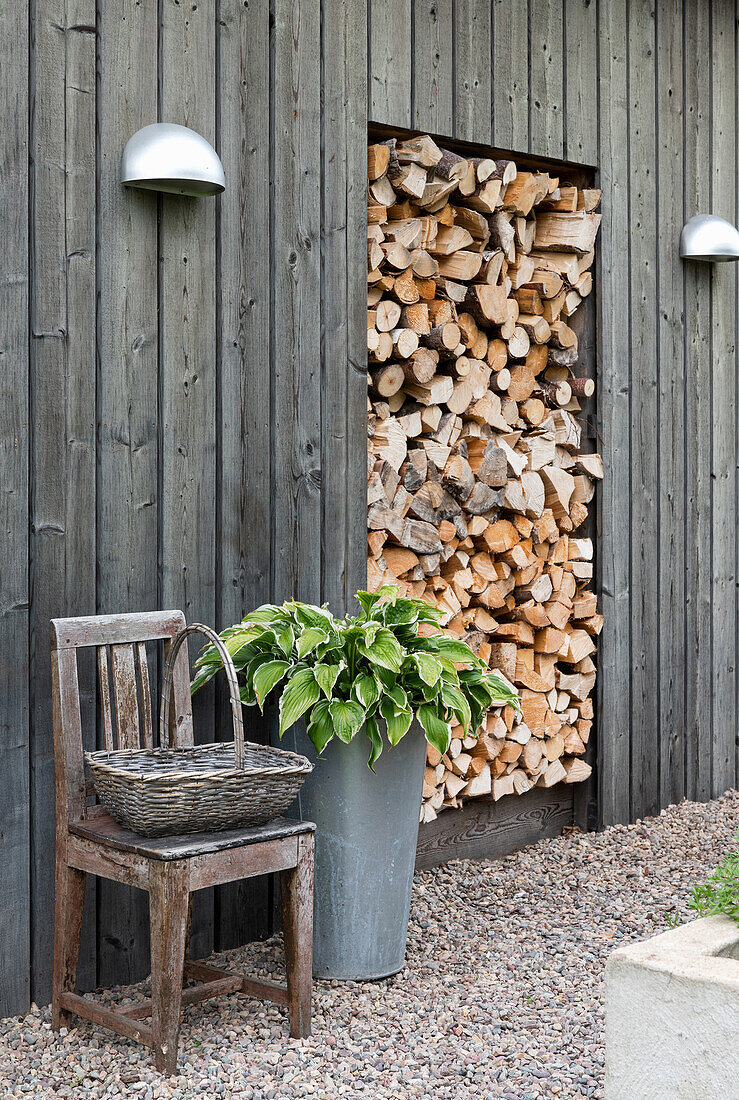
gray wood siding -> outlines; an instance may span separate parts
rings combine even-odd
[[[518,0],[208,0],[193,7],[166,0],[95,5],[94,0],[23,0],[10,6],[0,50],[0,170],[5,216],[0,293],[2,566],[0,570],[0,837],[0,933],[6,965],[0,987],[0,1016],[49,998],[53,884],[53,786],[48,621],[52,616],[181,606],[189,617],[225,625],[259,602],[294,595],[344,608],[365,577],[364,148],[367,118],[596,166],[605,193],[597,275],[598,426],[608,473],[599,500],[599,580],[606,623],[600,649],[597,783],[602,823],[632,819],[682,797],[708,798],[736,781],[737,269],[680,264],[676,240],[684,216],[711,209],[737,220],[736,1]],[[191,124],[214,142],[224,160],[228,189],[218,200],[187,200],[122,189],[118,181],[119,157],[128,135],[157,118]],[[89,890],[80,971],[84,987],[138,978],[148,967],[147,908],[136,892],[103,884]],[[236,944],[269,932],[273,906],[269,883],[254,881],[203,895],[194,917],[195,951]],[[196,707],[198,737],[230,736],[222,698],[215,691]],[[97,695],[90,662],[81,667],[86,742],[95,744]],[[249,711],[249,737],[267,738],[267,724]]]
[[[54,888],[53,768],[48,623],[52,616],[181,607],[189,619],[227,625],[261,602],[295,596],[343,608],[365,579],[365,263],[366,7],[313,0],[297,3],[153,0],[96,6],[94,0],[35,0],[29,21],[29,5],[15,4],[0,49],[1,156],[5,216],[0,301],[1,412],[0,515],[4,540],[0,610],[0,835],[3,843],[0,919],[3,959],[0,1017],[49,1000]],[[217,200],[186,199],[121,188],[118,178],[122,145],[138,128],[159,119],[189,124],[216,145],[224,162],[228,190]],[[83,987],[131,981],[148,971],[148,910],[141,893],[103,882],[89,891],[79,973]],[[256,879],[196,897],[192,950],[199,955],[270,933],[273,910],[270,882]],[[195,701],[197,739],[230,738],[228,710],[216,692]],[[95,746],[97,694],[91,662],[81,662],[86,742]],[[249,711],[249,738],[268,739],[268,723]]]
[[[369,70],[371,119],[380,124],[411,126],[516,151],[594,165],[604,193],[596,275],[597,295],[598,425],[607,475],[598,498],[598,573],[605,624],[599,651],[597,750],[600,819],[603,824],[634,819],[684,797],[706,799],[737,783],[737,601],[736,597],[737,403],[737,278],[735,265],[683,264],[678,257],[679,228],[692,213],[713,211],[737,223],[736,8],[735,0],[630,0],[528,0],[479,0],[412,0],[413,39],[406,44],[400,26],[407,3],[388,15],[388,0],[370,0]]]

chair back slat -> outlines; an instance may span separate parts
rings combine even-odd
[[[170,708],[170,717],[168,734],[170,747],[186,747],[194,744],[192,713],[192,701],[190,692],[189,663],[187,652],[187,641],[181,648],[173,673],[172,686],[172,704]],[[171,641],[164,641],[164,662],[168,658]]]
[[[108,656],[107,646],[98,646],[97,653],[98,676],[100,693],[101,718],[103,735],[103,747],[110,752],[114,750],[114,740],[113,721],[111,705]]]
[[[136,654],[137,658],[141,727],[141,739],[142,747],[152,749],[153,745],[152,711],[148,664],[145,643],[139,641],[136,645]]]
[[[140,734],[135,659],[133,645],[118,644],[110,646],[113,682],[113,690],[116,714],[117,748],[122,749],[140,748]]]
[[[53,686],[55,781],[58,825],[85,817],[94,808],[86,807],[87,788],[85,779],[77,652],[81,648],[96,647],[102,737],[105,750],[154,746],[153,712],[146,646],[146,642],[164,642],[165,659],[172,639],[186,626],[184,616],[180,610],[137,614],[51,620],[51,651]],[[184,746],[193,745],[192,708],[189,688],[190,674],[187,646],[183,646],[177,658],[173,679],[173,698],[170,745]]]

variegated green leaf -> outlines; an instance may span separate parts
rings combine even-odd
[[[321,690],[328,700],[330,699],[337,678],[343,666],[343,663],[335,664],[318,664],[313,667],[314,676]]]
[[[273,689],[284,677],[291,664],[286,661],[277,660],[262,664],[255,671],[253,677],[254,693],[261,710],[266,698]]]
[[[328,705],[336,736],[345,743],[349,743],[363,724],[364,718],[364,710],[359,703],[353,701],[335,700]]]
[[[329,705],[327,699],[320,699],[313,707],[310,714],[310,719],[307,729],[308,734],[318,753],[322,753],[324,749],[334,736],[334,729],[329,710]]]
[[[302,669],[294,674],[288,682],[282,694],[280,702],[280,715],[279,730],[280,736],[300,718],[319,699],[320,689],[315,679],[312,669]]]
[[[321,643],[325,643],[328,639],[328,634],[324,629],[316,627],[309,627],[302,633],[298,639],[298,656],[301,660],[308,655]]]

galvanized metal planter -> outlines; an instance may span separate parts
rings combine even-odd
[[[385,746],[373,773],[367,765],[368,741],[362,730],[349,745],[333,740],[319,759],[305,732],[295,733],[295,750],[316,763],[296,802],[302,819],[316,822],[314,949],[314,976],[322,978],[364,980],[384,978],[400,970],[404,962],[426,750],[424,730],[415,722],[396,748]]]

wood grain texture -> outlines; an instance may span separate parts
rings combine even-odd
[[[33,597],[31,609],[31,674],[33,679],[31,718],[31,802],[37,806],[50,805],[53,787],[53,765],[49,707],[51,695],[50,666],[45,644],[50,616],[66,606],[65,567],[67,470],[66,424],[66,343],[67,321],[65,276],[66,256],[64,204],[65,184],[65,81],[64,2],[49,6],[35,25],[33,48],[34,63],[46,76],[32,110],[30,142],[33,153],[33,186],[31,210],[31,324],[30,363],[31,423],[36,425],[31,438],[32,469],[30,562]],[[54,831],[52,814],[34,813],[31,823],[31,885],[36,919],[32,924],[32,997],[42,1003],[49,1000],[53,926],[52,916]]]
[[[148,65],[139,72],[139,59],[150,55],[158,32],[156,7],[125,0],[120,10],[103,5],[99,19],[100,64],[107,77],[99,86],[97,108],[100,137],[98,230],[100,242],[98,258],[98,417],[97,557],[99,564],[97,611],[104,613],[154,611],[159,605],[157,570],[159,489],[158,484],[158,362],[157,197],[151,193],[121,187],[118,178],[121,143],[143,126],[157,121],[157,65]],[[138,980],[149,971],[148,916],[145,898],[127,888],[101,882],[98,918],[98,982],[103,985]]]
[[[55,885],[53,978],[52,1001],[52,1026],[56,1029],[62,1026],[71,1027],[71,1015],[61,1007],[62,993],[75,993],[86,880],[85,873],[67,864],[63,857],[64,849],[62,844],[61,857],[57,862]]]
[[[456,0],[454,11],[455,61],[454,114],[454,136],[460,139],[484,143],[491,141],[491,116],[493,73],[491,61],[492,55],[492,9],[490,4],[480,4],[478,0]],[[419,58],[416,68],[423,63]]]
[[[5,967],[0,990],[0,1017],[25,1011],[29,998],[30,958],[29,714],[29,606],[28,501],[29,469],[28,346],[27,326],[29,282],[28,237],[28,123],[27,70],[29,57],[28,4],[20,3],[7,10],[0,52],[0,115],[5,121],[0,130],[0,188],[6,197],[3,258],[0,262],[0,501],[0,530],[4,547],[0,605],[0,769],[4,781],[0,797],[0,834],[3,839],[3,858],[0,867],[0,938],[5,958],[13,961],[13,967]]]
[[[685,407],[685,393],[683,268],[678,243],[683,221],[682,207],[671,197],[684,194],[683,141],[683,13],[672,4],[664,4],[657,9],[656,75],[658,131],[657,170],[659,183],[657,213],[658,374],[659,566],[658,576],[660,677],[659,682],[659,806],[680,802],[685,793],[685,762],[686,734],[683,656],[685,649]]]
[[[292,1038],[308,1038],[311,1033],[311,1020],[314,864],[315,840],[310,832],[299,837],[297,841],[297,865],[290,869],[282,871],[280,875],[282,916],[285,946],[285,956],[290,1024],[290,1034]]]
[[[274,42],[273,292],[272,325],[277,350],[272,367],[273,490],[272,495],[273,550],[273,597],[278,601],[294,598],[315,602],[320,599],[321,571],[321,471],[320,266],[321,174],[320,88],[320,0],[303,0],[293,5],[279,7],[275,15]]]
[[[176,1073],[184,963],[187,946],[186,938],[189,896],[189,863],[180,861],[152,864],[150,872],[150,917],[152,1033],[156,1067],[159,1072],[169,1075]]]
[[[629,820],[629,785],[623,778],[630,775],[630,589],[628,520],[630,508],[630,362],[623,349],[628,313],[624,284],[629,272],[629,242],[621,227],[628,225],[627,57],[625,0],[616,0],[600,9],[599,35],[600,137],[599,152],[600,180],[604,195],[597,262],[597,287],[599,354],[598,391],[599,431],[603,441],[605,474],[599,515],[601,594],[604,629],[599,642],[598,712],[599,716],[599,812],[602,825]]]
[[[655,106],[655,13],[652,3],[632,8],[628,34],[629,64],[629,139],[630,321],[630,353],[632,364],[630,424],[631,450],[631,680],[632,702],[631,725],[631,814],[639,818],[659,809],[659,768],[660,740],[658,700],[661,657],[656,640],[659,635],[659,523],[658,448],[653,444],[658,414],[657,391],[658,342],[654,303],[657,299],[657,244],[656,227],[657,205]]]
[[[412,124],[411,100],[412,70],[411,13],[413,0],[368,0],[369,14],[368,30],[369,70],[369,118],[376,122],[408,127]]]
[[[529,49],[528,30],[529,26],[527,6],[512,0],[493,0],[493,143],[501,148],[523,151],[529,150]]]
[[[31,821],[31,889],[36,901],[32,924],[32,996],[41,1004],[49,999],[51,986],[54,829],[50,808],[53,796],[53,761],[51,731],[51,691],[48,620],[58,613],[95,610],[95,243],[95,73],[94,2],[50,0],[36,15],[32,40],[33,68],[36,78],[31,117],[32,182],[31,229],[32,276],[30,362],[31,421],[34,426],[31,447],[31,652],[32,656],[31,803],[35,809]],[[87,924],[80,959],[81,982],[95,983],[95,943]],[[94,687],[87,668],[83,698],[87,744],[94,743]]]
[[[442,134],[451,134],[453,130],[452,46],[454,41],[452,16],[453,0],[413,0],[413,38],[414,46],[412,127]]]
[[[562,158],[564,154],[563,124],[564,84],[564,0],[529,0],[530,65],[529,106],[529,151],[535,155]]]
[[[366,289],[364,263],[366,252],[365,211],[366,193],[364,176],[368,106],[366,26],[367,20],[367,0],[354,0],[347,8],[346,26],[347,162],[350,169],[347,185],[346,211],[347,223],[346,240],[347,326],[346,436],[347,442],[346,505],[344,538],[345,550],[343,583],[345,596],[344,607],[347,612],[359,610],[353,593],[366,587],[366,543],[357,536],[366,523],[366,487],[364,478],[366,457],[366,318],[364,306]],[[329,599],[326,566],[324,562],[324,599]],[[332,427],[324,422],[323,434],[324,440]],[[340,406],[336,414],[341,417]]]
[[[364,303],[365,213],[366,109],[366,7],[357,0],[346,8],[344,19],[331,18],[326,10],[322,22],[322,56],[333,61],[323,65],[321,256],[321,404],[323,424],[321,435],[321,600],[327,602],[335,614],[343,615],[353,604],[353,594],[366,585],[366,555],[364,541],[357,536],[366,523],[366,326]]]
[[[561,786],[549,789],[536,788],[519,797],[505,797],[496,802],[489,798],[469,799],[461,811],[441,813],[434,822],[419,826],[416,870],[427,870],[453,859],[498,859],[546,837],[561,835],[563,826],[573,823],[573,787]]]
[[[219,629],[239,620],[247,611],[271,599],[271,493],[254,489],[271,484],[270,409],[270,283],[271,249],[268,212],[270,199],[270,83],[269,0],[261,0],[246,7],[238,0],[221,0],[217,35],[220,81],[218,145],[228,186],[221,197],[218,227],[218,329],[216,334],[219,376],[219,453],[218,508],[220,519],[217,607]],[[267,936],[270,930],[270,888],[267,880],[254,879],[221,887],[216,896],[216,920],[220,947],[232,947]],[[268,727],[256,708],[244,708],[245,738],[255,742],[269,741]],[[217,736],[229,739],[229,707],[222,685],[216,695]]]
[[[162,196],[159,241],[160,271],[161,486],[162,490],[160,523],[161,599],[165,605],[181,607],[188,621],[212,623],[215,618],[216,411],[216,203],[190,198]],[[214,0],[184,6],[176,0],[164,0],[162,8],[161,117],[175,117],[214,144],[216,119],[214,82],[216,7]],[[213,945],[213,897],[211,891],[194,898],[191,947],[195,956],[209,955]],[[193,720],[196,744],[214,742],[214,691],[206,691],[195,700]]]
[[[686,721],[686,796],[699,801],[711,797],[711,705],[707,705],[712,689],[711,631],[711,539],[706,535],[711,525],[711,447],[705,443],[711,437],[711,333],[710,298],[711,266],[697,263],[684,265],[685,350],[685,448],[686,652],[701,657],[688,662],[685,677]],[[686,64],[684,98],[685,144],[685,211],[711,209],[711,67]],[[709,23],[700,0],[691,0],[685,6],[685,57],[709,56],[711,48]]]
[[[711,275],[712,371],[712,466],[711,470],[712,538],[712,741],[711,750],[712,764],[711,795],[716,798],[735,782],[736,698],[736,485],[737,474],[736,411],[736,348],[737,276],[735,264],[714,264]],[[726,76],[736,65],[733,0],[719,0],[712,8],[712,101],[711,212],[736,223],[736,91]]]
[[[600,101],[598,83],[598,5],[590,0],[564,0],[564,49],[566,60],[566,71],[564,85],[564,155],[566,159],[580,163],[595,164],[598,158],[598,118]]]

